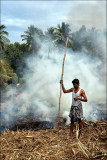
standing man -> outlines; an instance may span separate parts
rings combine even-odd
[[[73,84],[73,88],[67,90],[65,89],[63,84],[63,80],[60,80],[61,85],[64,93],[67,93],[72,92],[72,103],[69,116],[71,119],[70,134],[70,138],[74,137],[73,136],[74,121],[75,122],[77,122],[78,120],[79,124],[79,137],[78,137],[79,139],[81,135],[82,123],[81,119],[83,118],[83,115],[82,102],[80,101],[87,102],[87,98],[85,93],[83,89],[80,89],[79,85],[79,81],[78,79],[74,79],[72,82]]]

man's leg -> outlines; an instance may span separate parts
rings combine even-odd
[[[73,136],[73,133],[74,123],[71,119],[70,131],[70,138],[74,137]]]
[[[77,138],[80,138],[81,134],[82,126],[82,122],[80,118],[79,123],[79,137]]]

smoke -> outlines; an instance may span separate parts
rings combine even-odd
[[[12,125],[15,121],[16,117],[25,116],[30,114],[30,113],[34,115],[35,119],[39,116],[39,120],[49,121],[53,121],[57,120],[58,116],[59,105],[60,81],[62,69],[62,65],[64,49],[60,50],[60,51],[49,43],[45,42],[41,44],[41,48],[39,51],[38,56],[33,55],[27,58],[26,62],[27,64],[27,68],[24,77],[25,83],[25,87],[20,95],[16,97],[17,89],[8,88],[7,96],[11,98],[5,103],[1,104],[1,119],[2,119],[1,123],[4,125]],[[80,88],[84,89],[85,92],[88,99],[87,103],[83,102],[83,110],[85,119],[98,119],[98,117],[93,115],[93,111],[96,110],[96,104],[106,104],[106,88],[104,82],[101,77],[101,71],[104,69],[100,67],[102,66],[102,60],[95,58],[93,59],[87,56],[84,52],[79,53],[75,53],[71,50],[67,49],[67,53],[65,62],[64,77],[64,85],[66,89],[72,88],[72,80],[77,77],[80,81]],[[69,111],[71,106],[72,100],[72,93],[64,94],[62,92],[61,105],[61,116],[67,119],[67,123],[69,123]],[[99,72],[99,67],[101,69]],[[52,47],[50,50],[50,46]]]
[[[103,29],[106,28],[106,1],[82,1],[78,2],[75,2],[75,4],[72,8],[69,13],[68,18],[69,23],[71,23],[73,27],[77,29],[79,28],[83,25],[84,25],[88,28],[90,28],[94,27],[99,29]]]

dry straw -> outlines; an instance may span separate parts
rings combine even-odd
[[[57,128],[41,130],[35,131],[34,128],[31,132],[31,130],[22,130],[12,131],[8,130],[4,133],[1,133],[0,139],[1,149],[1,160],[53,160],[88,160],[86,159],[95,160],[106,160],[107,158],[107,153],[106,146],[107,142],[106,131],[106,125],[107,123],[104,121],[99,121],[93,122],[83,121],[82,135],[81,140],[77,139],[75,135],[76,135],[76,129],[74,129],[74,135],[73,139],[68,139],[69,132],[69,128],[70,126],[68,125],[63,128],[59,130],[59,136],[58,134],[58,130]]]

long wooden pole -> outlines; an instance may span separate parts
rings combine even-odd
[[[63,60],[62,69],[61,80],[63,80],[64,69],[64,65],[66,54],[66,50],[68,42],[68,36],[67,38],[65,48],[65,52]],[[58,129],[59,131],[60,118],[60,109],[61,99],[62,91],[62,87],[60,83],[60,90],[59,103],[59,109],[58,122]]]

